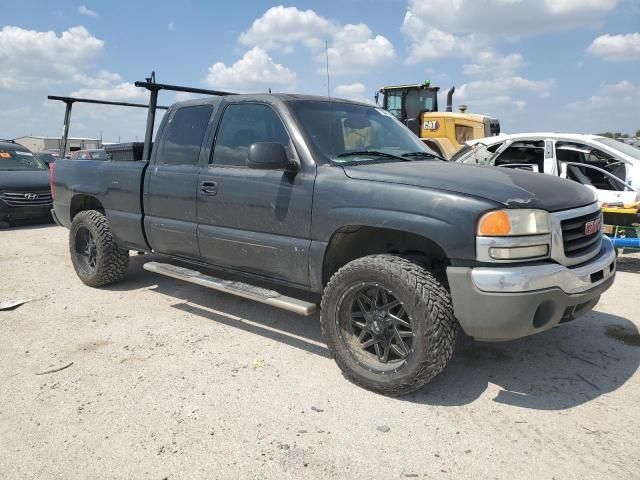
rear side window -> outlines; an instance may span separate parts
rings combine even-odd
[[[214,149],[213,160],[213,165],[232,166],[246,166],[249,148],[252,143],[267,142],[279,143],[287,147],[289,146],[289,137],[281,120],[271,107],[263,104],[248,104],[232,104],[225,109]]]
[[[169,165],[195,165],[198,161],[201,147],[209,119],[211,115],[212,109],[212,105],[200,105],[179,108],[172,116],[169,120],[165,132],[165,138],[160,151],[158,153],[158,163]]]

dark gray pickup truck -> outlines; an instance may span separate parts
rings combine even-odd
[[[522,171],[442,162],[389,113],[373,106],[327,98],[280,94],[222,96],[172,105],[160,125],[149,161],[57,161],[52,176],[55,220],[70,230],[70,255],[77,273],[85,284],[98,287],[122,280],[127,272],[130,250],[152,252],[193,265],[193,269],[154,261],[144,265],[149,270],[303,314],[313,314],[317,304],[303,300],[305,291],[321,294],[320,320],[328,348],[347,377],[361,386],[387,394],[403,394],[421,387],[444,369],[452,354],[458,329],[479,340],[509,340],[533,334],[572,320],[592,309],[615,278],[615,253],[609,240],[601,234],[601,214],[593,192],[571,181]],[[202,272],[208,267],[242,275],[242,281],[217,278]],[[286,296],[276,291],[288,286],[302,294]]]

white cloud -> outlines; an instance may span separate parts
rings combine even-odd
[[[625,60],[640,59],[640,33],[628,33],[630,34],[612,35],[606,34],[596,38],[586,50],[589,53],[595,56],[603,58],[607,60]]]
[[[612,84],[602,83],[597,94],[586,99],[573,102],[567,105],[570,110],[583,111],[596,111],[600,110],[611,111],[609,115],[614,116],[626,111],[633,111],[637,116],[637,105],[640,104],[640,84],[635,84],[627,80],[623,80],[617,83]],[[638,128],[633,125],[629,125],[629,127]]]
[[[521,100],[516,100],[512,102],[513,106],[514,107],[516,111],[523,111],[526,109],[527,105],[527,104],[525,101]]]
[[[601,23],[603,14],[612,11],[620,0],[522,0],[518,1],[490,0],[481,1],[473,0],[410,0],[407,11],[412,21],[417,19],[430,27],[457,34],[480,34],[492,37],[508,35],[521,35],[536,34],[547,31],[562,30],[587,25],[596,25]]]
[[[570,14],[581,13],[586,10],[588,12],[607,12],[614,8],[618,4],[617,0],[545,0],[544,3],[546,8],[553,14]]]
[[[347,24],[335,33],[332,45],[328,50],[330,73],[338,75],[360,73],[365,73],[377,66],[386,65],[393,61],[395,54],[393,46],[384,36],[378,35],[373,37],[370,29],[364,24]],[[325,53],[319,53],[316,57],[318,64],[326,61]]]
[[[334,90],[337,96],[345,99],[367,103],[373,103],[372,99],[366,96],[366,88],[364,84],[359,82],[348,84],[341,84],[336,86]]]
[[[175,23],[172,21],[168,23],[168,27],[167,25],[169,31],[175,31],[176,29]]]
[[[427,59],[457,56],[471,56],[478,52],[487,50],[497,38],[537,34],[549,31],[565,31],[572,28],[600,24],[605,14],[615,8],[620,0],[452,0],[410,0],[401,30],[409,41],[408,63],[414,63]]]
[[[311,50],[315,61],[320,65],[324,65],[326,58],[324,50],[326,41],[328,45],[328,53],[331,73],[338,75],[354,73],[364,73],[382,65],[386,65],[395,58],[395,51],[390,41],[382,35],[375,35],[366,24],[349,24],[343,25],[336,21],[321,16],[312,10],[300,10],[295,7],[276,6],[269,9],[259,18],[255,20],[250,28],[239,36],[239,42],[248,47],[258,46],[265,50],[278,50],[283,53],[291,53],[297,45],[301,45]],[[324,72],[323,66],[317,70]]]
[[[467,64],[463,66],[464,73],[473,79],[459,87],[456,98],[462,103],[469,104],[473,111],[489,111],[495,114],[497,110],[508,114],[512,112],[522,112],[527,108],[528,104],[522,96],[548,97],[556,83],[553,79],[539,80],[533,80],[524,77],[517,72],[526,64],[521,54],[513,54],[502,56],[492,51],[480,52],[475,58],[475,63]]]
[[[491,51],[484,51],[474,56],[473,63],[463,65],[463,71],[466,75],[487,76],[500,76],[511,75],[526,64],[521,54],[510,54],[505,56],[501,56]]]
[[[96,11],[91,10],[84,5],[81,5],[78,9],[78,13],[82,15],[88,16],[96,18],[99,16]]]
[[[491,80],[475,80],[467,83],[461,86],[459,91],[460,95],[466,94],[467,96],[474,97],[500,92],[511,92],[515,91],[532,93],[541,97],[549,96],[551,90],[555,83],[553,80],[535,81],[519,76],[512,76],[508,77],[501,77]]]
[[[133,83],[123,82],[110,85],[105,84],[91,88],[82,88],[71,93],[71,96],[82,98],[89,98],[101,100],[116,101],[123,101],[144,100],[148,94],[146,90],[141,88],[135,87]]]
[[[53,82],[67,81],[71,77],[81,73],[91,66],[97,56],[102,52],[104,45],[103,41],[93,36],[82,26],[72,27],[58,36],[53,31],[43,32],[28,30],[13,26],[5,26],[0,32],[0,65],[2,65],[2,75],[0,75],[0,91],[25,89],[37,85],[44,85]]]
[[[243,57],[232,65],[228,66],[221,62],[217,62],[209,68],[205,82],[213,88],[223,90],[227,89],[237,91],[265,91],[269,88],[276,90],[290,90],[295,86],[296,74],[280,64],[275,63],[266,51],[259,47],[255,47],[245,53]]]
[[[0,76],[0,94],[4,110],[13,113],[0,116],[0,131],[11,138],[32,133],[36,135],[60,135],[64,108],[61,103],[45,100],[48,94],[95,98],[107,100],[119,100],[144,103],[148,95],[146,91],[135,87],[123,79],[119,74],[103,69],[96,72],[94,66],[104,49],[104,42],[92,35],[82,26],[73,27],[59,34],[55,32],[28,30],[13,26],[5,26],[0,32],[0,63],[4,72]],[[103,130],[105,138],[114,140],[120,135],[125,141],[134,139],[136,134],[143,138],[146,113],[143,109],[126,109],[80,103],[74,106],[70,134],[81,136],[98,136]]]
[[[611,131],[634,132],[638,129],[638,117],[637,106],[640,102],[640,83],[636,83],[626,80],[622,80],[616,83],[602,83],[595,94],[587,98],[569,103],[566,107],[566,118],[576,119],[578,123],[576,129],[593,132]]]
[[[323,46],[325,41],[338,27],[327,19],[318,15],[312,10],[303,11],[293,7],[285,7],[281,5],[269,9],[259,18],[254,21],[250,29],[240,35],[239,42],[243,45],[250,47],[258,45],[267,50],[279,48],[296,43],[301,43],[307,47],[316,48]]]
[[[84,73],[79,73],[75,74],[71,77],[73,81],[85,87],[92,88],[104,88],[114,84],[122,82],[122,78],[119,74],[110,72],[105,70],[100,70],[96,76],[91,76]]]
[[[416,63],[425,60],[436,59],[446,57],[460,57],[471,56],[479,49],[485,47],[484,43],[474,35],[457,36],[435,28],[430,28],[419,19],[407,13],[402,30],[410,38],[412,42],[407,60],[407,63]]]

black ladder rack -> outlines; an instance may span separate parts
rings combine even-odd
[[[75,103],[84,103],[142,108],[148,108],[148,113],[143,154],[143,160],[146,161],[150,160],[152,138],[155,120],[156,109],[166,110],[170,107],[157,105],[158,92],[162,90],[218,96],[234,95],[235,93],[223,91],[203,89],[199,88],[166,84],[155,83],[155,72],[152,72],[150,77],[145,79],[145,81],[138,81],[134,82],[135,87],[144,88],[150,91],[149,103],[145,104],[109,101],[94,99],[63,96],[48,96],[49,100],[63,101],[66,105],[65,112],[63,134],[60,144],[60,151],[61,158],[64,158],[66,151],[72,106]]]

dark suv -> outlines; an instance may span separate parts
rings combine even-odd
[[[52,198],[49,183],[49,171],[44,163],[25,147],[9,141],[0,141],[0,223],[10,223],[23,220],[51,220],[50,211],[52,207]]]

